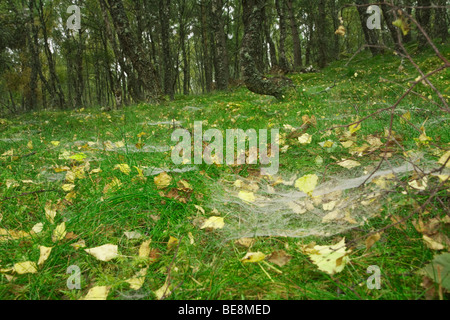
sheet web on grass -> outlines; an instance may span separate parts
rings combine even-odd
[[[299,237],[315,236],[324,237],[335,235],[365,224],[379,213],[382,206],[388,199],[388,189],[394,187],[395,181],[413,169],[412,165],[406,164],[395,168],[380,170],[370,177],[371,172],[365,174],[356,170],[348,171],[357,176],[351,177],[347,175],[327,177],[325,182],[318,184],[311,196],[304,193],[295,188],[295,180],[301,176],[292,177],[287,181],[281,178],[244,178],[236,176],[231,176],[212,186],[212,199],[211,206],[217,209],[227,219],[223,231],[227,239],[234,239],[248,237],[264,237],[268,236]],[[368,183],[362,185],[368,179]]]

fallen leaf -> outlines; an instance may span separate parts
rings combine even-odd
[[[355,133],[361,129],[361,124],[359,121],[359,123],[349,126],[349,130],[350,134],[354,134]]]
[[[195,240],[193,235],[190,231],[188,234],[189,240],[190,238],[190,243],[191,245],[195,243]]]
[[[450,151],[447,151],[439,160],[438,162],[439,164],[444,165],[444,163],[446,167],[450,168]]]
[[[254,238],[242,238],[237,240],[234,242],[238,245],[240,245],[247,248],[251,247],[256,241]]]
[[[179,242],[179,240],[177,238],[170,236],[169,240],[167,244],[168,250],[174,249],[174,248],[178,246]]]
[[[450,291],[450,253],[444,253],[434,257],[432,262],[426,266],[422,269],[421,269],[420,273],[424,274],[436,283],[440,285],[446,289]]]
[[[238,196],[241,200],[248,202],[254,202],[256,199],[253,192],[244,190],[240,190]]]
[[[123,173],[127,175],[129,175],[131,171],[131,169],[128,164],[117,164],[116,166],[115,164],[114,170],[117,170],[118,169]]]
[[[53,224],[54,223],[54,219],[57,213],[55,205],[54,207],[51,202],[47,202],[44,208],[45,212],[45,216],[48,221]]]
[[[15,263],[12,270],[18,274],[37,273],[37,267],[35,262],[30,261],[27,261],[23,262]]]
[[[304,134],[298,138],[299,143],[302,144],[310,144],[312,141],[312,135],[310,135],[307,133]]]
[[[39,246],[40,251],[40,255],[37,265],[38,263],[38,266],[43,264],[48,258],[51,252],[52,248],[52,247]]]
[[[75,248],[77,251],[79,248],[83,248],[86,247],[85,242],[83,239],[81,239],[75,243],[71,244],[71,246]]]
[[[310,174],[302,177],[296,180],[295,185],[295,187],[299,189],[301,191],[311,196],[318,183],[318,176],[314,174]]]
[[[163,172],[154,178],[154,181],[158,189],[162,189],[168,187],[170,184],[172,180],[172,178],[165,172]]]
[[[143,268],[145,269],[142,269],[131,278],[124,281],[130,284],[130,288],[134,290],[138,290],[141,288],[145,281],[145,277],[147,273],[148,268]]]
[[[269,261],[281,267],[282,267],[288,263],[292,258],[293,257],[289,255],[283,250],[279,250],[274,252],[269,256],[268,261]]]
[[[206,229],[204,228],[211,229],[222,229],[224,226],[224,218],[215,216],[213,216],[204,222],[200,229]]]
[[[381,234],[379,232],[368,237],[365,242],[366,246],[366,251],[367,251],[381,238]]]
[[[75,154],[71,156],[69,156],[69,159],[72,159],[80,162],[87,158],[86,154],[82,153],[77,153],[79,154]]]
[[[124,232],[124,234],[127,238],[128,239],[138,239],[142,237],[142,234],[136,231],[132,231],[130,232]]]
[[[429,237],[427,235],[423,235],[423,239],[428,248],[432,249],[433,250],[441,250],[445,249],[445,246]]]
[[[204,208],[198,205],[194,205],[194,206],[197,210],[199,212],[203,214],[205,214],[205,212]]]
[[[323,205],[323,209],[326,211],[332,211],[335,207],[337,203],[337,201],[331,201],[327,203],[324,203]]]
[[[348,255],[351,251],[346,251],[345,241],[344,237],[340,242],[334,245],[330,246],[320,246],[316,245],[312,247],[310,246],[303,246],[303,252],[308,254],[313,263],[317,265],[320,270],[332,275],[341,272],[349,261]]]
[[[347,169],[351,169],[362,165],[358,162],[353,160],[345,160],[337,163],[338,165]]]
[[[75,185],[73,184],[64,184],[62,187],[62,188],[65,192],[69,192],[73,190],[75,187]]]
[[[110,244],[106,244],[95,248],[85,249],[85,251],[93,256],[99,260],[107,262],[117,257],[118,257],[118,246],[116,245]]]
[[[265,259],[266,255],[261,252],[248,252],[240,261],[244,263],[254,263],[259,262]]]
[[[0,241],[16,240],[18,239],[25,238],[30,236],[30,234],[24,231],[20,231],[10,230],[0,228]]]
[[[57,226],[54,230],[52,236],[52,241],[55,242],[59,241],[65,238],[66,234],[66,231],[65,222],[63,222]]]
[[[110,290],[110,286],[94,286],[96,287],[92,287],[88,292],[85,297],[82,298],[82,300],[106,300]]]
[[[192,186],[185,180],[181,180],[177,182],[177,184],[181,189],[186,190],[193,190]]]
[[[335,210],[325,215],[322,219],[322,223],[328,223],[338,219],[342,218],[341,212],[339,210]]]
[[[144,241],[141,245],[139,249],[139,257],[142,258],[148,258],[150,254],[150,245],[152,241],[151,239]]]
[[[427,183],[428,181],[426,177],[425,176],[422,180],[416,179],[412,181],[408,182],[408,185],[417,190],[422,190],[422,191],[426,189],[427,187]]]
[[[170,286],[168,280],[166,280],[165,284],[159,289],[158,290],[154,292],[157,299],[160,300],[164,298],[165,298],[171,294]]]
[[[294,213],[299,214],[303,214],[307,212],[306,203],[302,201],[292,201],[288,203],[288,206]]]

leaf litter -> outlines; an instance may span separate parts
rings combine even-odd
[[[370,172],[355,177],[358,171],[354,170],[349,170],[341,175],[327,176],[325,182],[319,182],[320,178],[315,175],[304,175],[295,180],[287,174],[291,178],[285,179],[278,177],[253,177],[245,178],[235,175],[229,176],[211,186],[212,201],[208,204],[212,208],[216,208],[227,217],[227,222],[221,231],[227,240],[261,237],[286,237],[301,238],[310,236],[329,237],[336,235],[365,224],[372,218],[379,215],[381,209],[388,199],[390,188],[395,187],[395,181],[415,170],[411,164],[406,163],[396,167],[382,167],[374,173]],[[252,189],[248,187],[257,185]]]

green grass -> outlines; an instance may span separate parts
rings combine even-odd
[[[353,157],[338,143],[345,129],[333,130],[328,137],[323,137],[328,128],[348,123],[394,103],[408,85],[419,75],[406,61],[403,72],[397,71],[401,61],[391,52],[373,59],[363,52],[348,67],[338,61],[319,73],[290,75],[297,87],[288,92],[284,101],[254,94],[241,87],[228,93],[183,97],[159,106],[143,104],[109,112],[92,109],[73,111],[43,111],[11,117],[0,128],[0,139],[19,138],[24,140],[0,142],[0,156],[13,148],[13,156],[0,157],[0,229],[29,231],[36,223],[44,223],[43,231],[31,237],[0,242],[0,269],[7,269],[22,261],[38,261],[40,246],[54,247],[50,256],[35,274],[15,275],[13,281],[0,272],[0,299],[80,299],[95,285],[112,286],[108,299],[155,299],[155,291],[164,285],[169,268],[174,291],[166,299],[425,299],[425,292],[418,270],[431,261],[436,252],[427,248],[418,232],[408,220],[401,229],[391,228],[385,231],[379,241],[366,253],[364,238],[355,243],[350,262],[341,273],[331,276],[321,271],[302,253],[301,246],[315,241],[319,244],[332,244],[344,237],[348,240],[360,238],[369,232],[385,227],[392,223],[390,216],[406,217],[419,204],[427,198],[425,193],[412,192],[415,200],[411,201],[399,191],[378,216],[362,227],[336,237],[295,239],[274,237],[258,238],[251,249],[238,246],[232,241],[225,241],[220,231],[201,230],[194,222],[195,218],[210,215],[210,209],[204,215],[197,211],[195,204],[207,208],[211,195],[211,188],[223,175],[239,171],[246,176],[259,167],[199,166],[199,171],[172,174],[171,188],[184,178],[194,189],[185,203],[161,195],[151,176],[145,181],[136,179],[137,171],[133,166],[174,168],[169,152],[137,153],[129,151],[139,142],[138,134],[145,132],[140,141],[147,146],[175,145],[170,140],[172,125],[151,126],[147,122],[182,120],[185,128],[192,128],[194,121],[204,121],[203,129],[262,129],[279,128],[283,136],[290,132],[282,127],[286,124],[300,128],[303,115],[315,116],[319,123],[306,131],[313,136],[311,144],[304,146],[294,140],[288,141],[289,149],[280,155],[280,171],[302,174],[345,174],[347,170],[333,164],[342,158],[357,159],[364,167],[377,165],[380,156]],[[437,148],[448,149],[450,138],[449,116],[440,112],[436,106],[411,94],[398,105],[392,128],[401,137],[405,150],[421,151],[429,162],[438,160]],[[75,181],[76,198],[66,200],[61,181],[51,182],[42,175],[43,167],[54,173],[54,167],[83,165],[87,162],[58,159],[64,149],[72,153],[87,153],[90,167],[83,178]],[[281,248],[291,255],[293,259],[283,267],[270,264],[283,272],[277,272],[264,263],[244,264],[239,261],[248,251],[270,253]],[[118,245],[121,256],[110,262],[103,262],[70,245],[81,239],[91,248],[109,243]],[[364,122],[356,143],[361,147],[367,134],[383,136],[392,115],[385,111]],[[425,121],[426,134],[433,139],[431,146],[417,146],[415,139],[421,134],[400,120],[400,115],[411,111],[411,123],[420,128]],[[91,150],[87,142],[122,140],[129,149],[124,152]],[[366,285],[367,267],[378,265],[382,271],[381,290],[369,290]],[[152,264],[136,258],[140,244],[147,239],[152,239],[151,246],[159,256]],[[450,70],[430,78],[448,102],[450,96]],[[69,290],[65,284],[69,276],[66,271],[71,264],[81,268],[81,290]],[[146,265],[148,270],[144,284],[138,291],[131,290],[125,281]],[[54,227],[64,221],[68,232],[72,232],[78,238],[52,242]],[[438,60],[429,52],[414,57],[426,72],[438,65]],[[62,204],[53,224],[46,219],[44,207],[48,201]],[[445,216],[445,209],[436,201],[427,207],[428,218]],[[105,194],[104,188],[115,176],[122,184],[119,189]],[[415,91],[439,102],[430,88],[420,84]],[[331,153],[321,147],[318,142],[333,140],[338,146]],[[134,240],[124,237],[125,231],[139,231],[144,238]],[[170,236],[180,239],[179,247],[168,251],[167,244]],[[128,176],[113,167],[122,163],[128,164],[132,171]],[[394,147],[392,161],[402,156],[402,151]],[[17,186],[7,187],[7,180],[17,180]],[[445,57],[450,57],[450,47],[443,47]],[[93,175],[87,172],[100,167],[102,172]],[[320,92],[335,82],[336,86],[324,93]],[[323,158],[322,165],[315,162],[317,155]],[[185,107],[201,108],[196,111],[186,111]],[[53,146],[50,141],[60,141],[60,146]],[[442,192],[442,198],[448,200],[448,193]],[[380,77],[399,83],[380,81]],[[74,141],[86,141],[77,147]],[[194,239],[193,245],[188,234]]]

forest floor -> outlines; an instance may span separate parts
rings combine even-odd
[[[254,94],[243,88],[235,88],[228,93],[176,97],[175,101],[156,106],[143,104],[108,112],[92,109],[68,111],[40,111],[0,120],[0,299],[77,299],[97,297],[112,299],[403,299],[448,298],[449,265],[443,267],[440,278],[424,279],[423,269],[437,256],[449,257],[449,182],[429,204],[425,202],[444,175],[422,180],[412,170],[399,177],[402,184],[380,179],[367,184],[380,187],[376,203],[353,203],[354,220],[347,211],[345,217],[331,208],[345,197],[329,199],[308,198],[321,214],[322,233],[296,233],[291,227],[289,236],[280,236],[280,229],[289,227],[289,221],[273,221],[264,231],[268,235],[251,237],[251,229],[258,235],[258,218],[243,238],[236,228],[240,208],[250,215],[255,196],[258,204],[270,201],[270,196],[262,197],[259,186],[303,189],[297,178],[318,176],[320,185],[335,176],[343,181],[370,173],[377,168],[383,155],[387,157],[383,165],[402,165],[406,156],[413,156],[418,166],[435,167],[450,148],[450,117],[428,100],[439,102],[430,87],[419,84],[415,91],[427,99],[412,94],[404,99],[393,113],[393,130],[398,143],[386,144],[386,132],[391,120],[391,112],[382,112],[362,122],[360,126],[331,128],[351,123],[395,102],[419,73],[405,61],[403,70],[399,70],[400,59],[391,52],[373,59],[364,53],[359,55],[346,67],[344,62],[336,62],[320,72],[290,75],[296,87],[287,93],[284,101]],[[171,159],[171,133],[178,127],[192,129],[194,121],[203,121],[203,129],[280,129],[280,173],[271,177],[261,177],[258,165],[174,165]],[[448,69],[430,78],[448,102],[450,98],[450,73]],[[439,65],[439,59],[429,52],[413,56],[426,72]],[[348,247],[337,246],[327,262],[313,257],[326,256],[321,247],[339,244],[344,237]],[[379,290],[368,287],[369,269],[381,272]],[[337,234],[328,233],[343,221],[354,225]],[[297,202],[292,209],[297,219],[302,219],[304,203]],[[402,221],[424,203],[425,207],[410,218]],[[445,57],[450,58],[450,47],[442,48]],[[226,211],[227,204],[234,201],[238,206]],[[78,286],[77,269],[81,273]],[[305,122],[304,131],[297,131]]]

